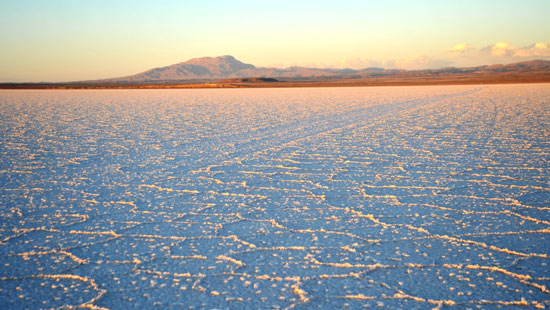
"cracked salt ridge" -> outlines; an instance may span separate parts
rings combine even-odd
[[[0,191],[1,202],[9,206],[0,229],[0,250],[6,262],[0,269],[0,304],[12,308],[41,307],[118,308],[166,306],[265,308],[388,306],[394,308],[501,306],[541,308],[548,304],[548,209],[548,134],[549,112],[542,98],[548,98],[548,85],[519,86],[327,89],[305,90],[232,92],[179,92],[183,97],[163,92],[91,92],[103,98],[92,98],[87,93],[63,92],[38,98],[31,92],[8,94],[3,132],[10,133],[0,138],[2,157],[1,184],[11,183]],[[46,139],[34,138],[39,131]],[[30,101],[34,109],[25,109]]]

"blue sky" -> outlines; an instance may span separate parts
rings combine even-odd
[[[94,79],[129,75],[152,68],[180,62],[196,57],[208,56],[231,55],[242,61],[259,66],[287,67],[293,65],[324,67],[349,67],[356,68],[372,66],[413,69],[504,63],[534,59],[550,59],[550,18],[550,0],[501,1],[345,1],[204,1],[107,1],[27,0],[13,1],[1,0],[0,19],[0,81],[62,81]]]

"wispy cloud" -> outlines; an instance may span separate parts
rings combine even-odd
[[[359,69],[371,67],[383,67],[383,62],[381,61],[374,60],[370,59],[352,58],[348,58],[346,59],[342,59],[340,62],[340,67],[349,68]]]
[[[471,49],[472,48],[470,44],[466,43],[459,43],[450,49],[449,52],[453,53],[457,53],[462,54]]]
[[[452,61],[445,59],[438,58],[429,56],[422,56],[418,57],[415,57],[395,60],[393,64],[394,68],[411,70],[422,69],[430,69],[446,67],[452,64]]]
[[[523,58],[534,57],[550,57],[550,44],[546,42],[539,42],[526,47],[518,47],[514,45],[507,41],[501,41],[491,45],[490,45],[482,49],[482,51],[490,53],[492,56],[503,57]]]
[[[550,57],[550,43],[546,42],[538,42],[529,47],[525,48],[519,49],[515,52],[515,56],[518,57]]]
[[[383,61],[368,59],[354,58],[341,60],[340,65],[342,67],[354,68],[357,69],[371,67],[380,67],[388,69],[404,69],[408,70],[429,69],[446,67],[452,64],[453,62],[449,60],[428,56],[420,56],[418,57],[414,57],[399,59],[395,59]]]
[[[365,58],[349,58],[341,60],[337,67],[343,67],[356,69],[360,69],[370,67],[379,67],[387,69],[404,69],[409,70],[430,69],[434,69],[452,66],[462,67],[473,66],[478,66],[486,64],[507,63],[539,59],[550,59],[550,42],[542,42],[534,43],[528,46],[520,47],[511,43],[510,41],[500,41],[482,48],[477,47],[465,42],[458,43],[449,49],[440,51],[438,55],[423,56],[404,58],[400,58],[385,60],[380,60]]]

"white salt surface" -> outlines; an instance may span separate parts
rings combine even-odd
[[[550,304],[550,84],[522,85],[288,89],[0,91],[0,309],[79,308],[210,309],[358,308],[362,307],[413,308],[545,308]]]

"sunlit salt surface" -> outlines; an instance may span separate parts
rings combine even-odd
[[[269,309],[308,308],[330,309],[372,307],[401,308],[544,308],[550,305],[550,84],[526,85],[286,89],[0,91],[0,308],[183,309]]]

